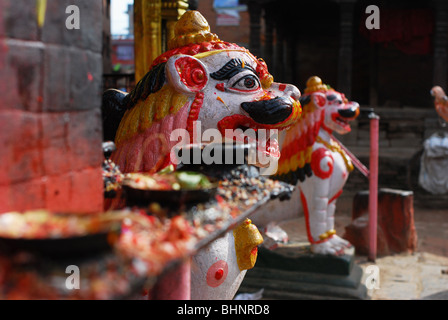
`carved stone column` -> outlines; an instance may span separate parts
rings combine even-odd
[[[433,0],[435,15],[435,19],[434,42],[433,40],[434,48],[434,66],[433,81],[434,85],[438,85],[442,87],[442,88],[446,88],[447,84],[447,54],[448,34],[447,36],[448,28],[448,12],[447,5],[446,1],[440,0]]]
[[[338,90],[345,93],[348,98],[351,96],[352,82],[352,62],[353,40],[353,30],[354,8],[354,4],[357,0],[339,0],[340,8],[340,46],[339,50],[338,73]]]

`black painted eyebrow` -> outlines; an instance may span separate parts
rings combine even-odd
[[[335,100],[337,98],[336,95],[332,94],[330,95],[328,95],[327,98],[329,101]]]
[[[244,70],[249,70],[256,74],[255,70],[248,64],[244,63],[244,68],[243,66],[243,62],[240,58],[235,58],[231,60],[219,70],[218,71],[211,74],[210,75],[213,79],[218,80],[226,80],[230,79],[237,74],[243,71]]]

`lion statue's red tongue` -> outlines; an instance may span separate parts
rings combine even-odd
[[[281,152],[280,154],[280,149],[278,140],[274,138],[271,138],[267,141],[265,151],[267,154],[268,155],[275,158],[280,158]],[[260,149],[259,151],[261,151]]]
[[[258,158],[263,157],[269,157],[271,161],[273,158],[277,161],[280,157],[280,147],[277,139],[269,136],[270,130],[265,126],[259,124],[244,115],[234,115],[224,119],[218,123],[218,128],[222,135],[228,140],[230,139],[240,143],[256,143],[258,154]],[[255,131],[256,137],[245,131],[251,129]],[[265,130],[264,134],[260,134],[260,130]],[[226,130],[230,130],[230,132],[226,132]],[[231,136],[227,135],[231,132]]]

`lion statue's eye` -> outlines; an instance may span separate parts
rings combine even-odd
[[[232,87],[232,88],[242,90],[256,90],[260,87],[260,83],[257,77],[253,75],[247,75],[236,81],[236,82]]]
[[[256,83],[256,81],[254,79],[250,78],[246,78],[244,81],[244,86],[247,88],[251,89],[255,87]]]

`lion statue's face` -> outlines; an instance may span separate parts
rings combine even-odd
[[[208,52],[194,56],[179,55],[170,58],[167,63],[167,74],[172,85],[186,94],[194,95],[203,94],[203,100],[197,120],[201,122],[201,130],[216,129],[225,137],[229,135],[225,131],[240,129],[244,131],[249,128],[256,130],[263,129],[276,129],[281,131],[292,125],[300,118],[301,110],[299,100],[300,92],[295,86],[288,84],[268,83],[268,85],[261,80],[260,61],[248,52],[232,50]],[[277,139],[271,139],[266,142],[264,151],[270,156],[279,158],[280,154]],[[231,138],[243,143],[244,136],[236,135]]]
[[[351,132],[350,121],[355,120],[359,114],[359,104],[356,102],[348,101],[345,95],[333,90],[329,90],[325,92],[315,92],[311,94],[313,100],[315,105],[323,110],[324,114],[323,123],[323,127],[336,132],[339,134],[345,134]]]

